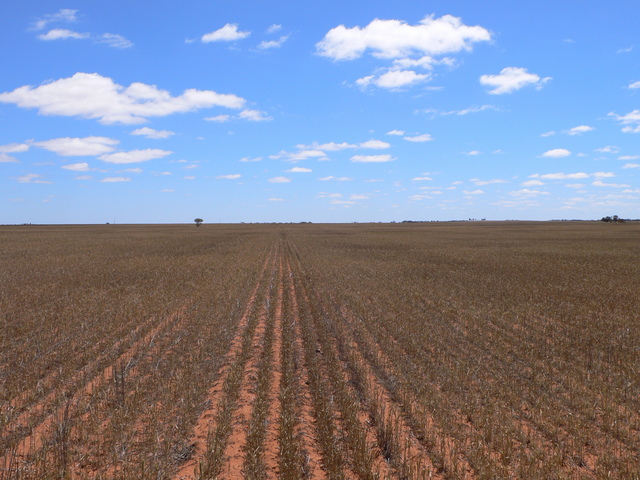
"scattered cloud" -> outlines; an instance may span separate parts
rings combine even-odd
[[[173,97],[170,93],[155,86],[142,83],[134,83],[126,88],[117,84],[110,78],[94,73],[77,73],[71,77],[48,82],[37,87],[23,86],[10,92],[0,93],[0,103],[11,103],[23,108],[37,108],[42,115],[54,115],[95,119],[104,124],[136,124],[145,122],[151,117],[161,117],[177,113],[183,113],[206,108],[219,107],[239,109],[244,106],[245,100],[233,94],[219,94],[213,91],[189,89],[179,96]]]
[[[523,186],[541,186],[545,184],[539,180],[531,180],[520,183]]]
[[[70,138],[68,137],[36,142],[33,145],[56,153],[61,156],[95,156],[109,153],[115,151],[115,146],[119,144],[118,140],[113,139],[106,137],[97,137],[96,136],[81,138]]]
[[[401,130],[392,130],[386,133],[388,134],[386,135],[402,136],[406,133],[405,132]]]
[[[500,109],[493,105],[486,104],[481,106],[475,105],[459,110],[450,110],[448,111],[431,108],[417,111],[418,113],[422,113],[435,115],[442,116],[451,116],[449,115],[463,116],[474,113],[478,113],[483,111],[490,110],[499,111]]]
[[[640,164],[636,163],[627,163],[621,168],[625,169],[636,168],[640,168]]]
[[[280,31],[282,28],[283,27],[279,24],[273,24],[268,27],[267,32],[268,33],[270,34],[273,33]]]
[[[412,178],[412,181],[432,181],[433,179],[432,177],[426,176],[420,176]]]
[[[621,125],[627,125],[621,129],[625,133],[640,133],[640,110],[637,109],[625,115],[618,115],[613,113],[609,113],[609,115],[615,117],[619,121]]]
[[[395,160],[391,155],[387,154],[380,155],[356,155],[351,157],[351,161],[357,163],[380,163],[389,162]]]
[[[51,181],[43,180],[44,177],[39,174],[31,173],[19,177],[15,177],[19,184],[20,183],[26,183],[47,184],[51,184],[52,182]]]
[[[481,186],[483,186],[493,184],[508,183],[506,180],[500,179],[485,180],[475,179],[476,178],[469,180],[472,182],[476,185]]]
[[[288,178],[283,176],[278,176],[276,177],[270,178],[267,180],[271,183],[287,183],[291,182],[291,179]]]
[[[209,117],[205,117],[206,122],[207,121],[211,121],[219,123],[225,123],[231,120],[231,116],[226,114],[222,114],[217,116]]]
[[[46,41],[60,40],[71,39],[85,39],[89,37],[89,34],[85,33],[80,33],[65,29],[52,29],[46,33],[38,35],[38,39]]]
[[[80,163],[77,163],[65,165],[64,164],[61,168],[68,170],[79,172],[84,172],[89,171],[91,170],[88,163],[84,162]]]
[[[633,160],[640,159],[640,155],[626,155],[618,157],[619,160]]]
[[[494,87],[488,93],[496,95],[511,93],[529,85],[533,85],[538,89],[542,88],[543,84],[551,80],[551,77],[542,78],[536,74],[530,73],[525,68],[513,67],[506,67],[497,75],[483,75],[479,78],[481,84],[488,87]]]
[[[514,196],[519,197],[523,197],[528,198],[537,196],[542,195],[548,195],[551,193],[545,191],[526,189],[527,188],[515,191],[508,192],[510,193],[508,194]]]
[[[392,90],[398,89],[411,86],[428,81],[431,77],[431,75],[425,74],[419,74],[411,70],[391,70],[379,75],[372,75],[366,76],[355,81],[355,84],[360,87],[365,88],[371,85]]]
[[[600,180],[595,180],[592,184],[592,185],[600,187],[622,188],[630,188],[630,185],[626,184],[608,183],[606,183]]]
[[[475,150],[471,150],[473,151],[465,152],[464,152],[466,155],[473,156],[481,155],[482,153],[481,151]]]
[[[19,161],[15,158],[11,156],[4,152],[0,151],[0,163],[19,163]]]
[[[419,134],[421,135],[411,136],[406,136],[402,138],[405,138],[403,139],[408,141],[417,143],[428,142],[433,140],[433,137],[429,134]]]
[[[41,30],[46,28],[49,24],[54,23],[74,23],[77,19],[76,12],[77,14],[78,10],[68,9],[60,9],[57,13],[53,14],[47,14],[35,22],[33,26],[33,30]]]
[[[106,183],[110,183],[127,182],[131,181],[131,178],[127,177],[107,177],[103,179],[102,178],[101,182]]]
[[[11,143],[13,144],[1,145],[0,146],[0,153],[15,153],[24,152],[29,150],[29,144],[23,143]]]
[[[239,160],[241,162],[258,162],[262,160],[262,157],[253,157],[255,158],[248,157],[244,157]]]
[[[119,164],[124,164],[144,162],[165,157],[174,152],[158,149],[147,149],[143,150],[135,150],[118,152],[102,155],[98,158],[108,163]]]
[[[478,195],[486,193],[484,191],[480,189],[478,189],[471,191],[465,190],[462,192],[466,195]]]
[[[315,158],[322,159],[327,157],[324,152],[320,150],[314,149],[304,149],[297,152],[292,153],[285,151],[281,151],[279,154],[270,156],[271,159],[283,159],[284,161],[295,162],[306,160],[311,158]]]
[[[256,110],[247,109],[242,111],[238,114],[238,118],[254,122],[269,121],[273,118],[269,116],[263,112]]]
[[[636,81],[630,84],[629,84],[627,88],[630,89],[640,89],[640,81]]]
[[[352,181],[353,179],[349,177],[342,177],[329,176],[321,178],[320,178],[317,180],[322,181],[340,181],[338,182]]]
[[[159,131],[148,127],[142,127],[131,132],[131,135],[145,136],[145,137],[153,139],[164,139],[176,134],[174,132],[167,130],[163,130]]]
[[[376,140],[372,139],[372,140],[367,141],[360,144],[361,149],[362,148],[369,149],[386,149],[392,146],[388,143],[380,140]]]
[[[286,201],[282,198],[272,197],[268,199],[268,201],[273,202],[279,202]]]
[[[121,35],[109,33],[105,33],[97,37],[96,42],[104,44],[114,48],[124,49],[133,47],[133,43],[129,40]]]
[[[568,135],[578,135],[595,130],[595,128],[590,126],[585,125],[581,125],[581,126],[574,127],[567,131]]]
[[[567,157],[571,155],[571,153],[569,150],[561,148],[557,148],[559,149],[554,149],[544,152],[541,156],[541,157],[550,158],[560,158]]]
[[[135,168],[129,168],[121,170],[119,171],[122,172],[133,173],[138,174],[143,172],[144,171],[140,168],[139,167]]]
[[[596,152],[603,153],[615,153],[613,154],[619,153],[620,149],[616,146],[609,145],[604,147],[595,149]]]
[[[217,30],[204,35],[200,38],[203,43],[219,42],[222,41],[226,42],[240,40],[249,37],[251,33],[250,31],[239,31],[237,24],[229,23]]]
[[[364,28],[358,27],[348,28],[343,25],[331,29],[316,46],[318,54],[335,60],[353,60],[359,58],[368,50],[372,51],[372,55],[378,58],[388,59],[407,58],[415,54],[424,55],[437,55],[458,52],[462,50],[471,50],[473,43],[488,41],[492,38],[490,32],[482,27],[464,25],[460,18],[449,15],[437,18],[427,16],[417,25],[410,25],[400,20],[386,20],[376,19]]]
[[[312,171],[312,169],[301,167],[294,167],[286,171],[286,172],[293,173],[311,173]]]
[[[264,50],[276,48],[280,48],[284,42],[285,43],[289,38],[288,34],[283,36],[282,36],[277,40],[266,41],[262,41],[257,47],[259,49]]]
[[[221,175],[214,177],[217,179],[223,179],[232,180],[241,178],[241,174],[230,174],[226,175]]]

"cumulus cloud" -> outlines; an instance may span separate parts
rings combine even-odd
[[[608,145],[607,146],[595,149],[596,152],[603,153],[619,153],[620,149],[616,146]]]
[[[161,117],[173,114],[193,111],[204,108],[220,107],[240,109],[244,106],[245,100],[233,94],[221,94],[208,90],[187,89],[182,95],[174,97],[168,92],[155,86],[142,83],[134,83],[126,88],[117,84],[110,78],[94,73],[77,73],[71,77],[57,80],[36,87],[22,86],[10,92],[0,93],[0,103],[11,103],[23,108],[37,108],[41,115],[77,116],[84,118],[95,119],[104,124],[136,124],[146,122],[149,117]]]
[[[466,195],[478,195],[486,193],[484,191],[480,189],[478,189],[471,191],[465,190],[462,192]]]
[[[542,88],[543,84],[551,80],[551,77],[542,78],[536,74],[530,73],[525,68],[513,67],[505,67],[498,75],[483,75],[479,78],[481,84],[488,87],[494,87],[488,93],[497,95],[511,93],[524,87],[529,85],[533,85],[538,89]]]
[[[530,178],[537,178],[545,180],[561,180],[580,179],[589,178],[589,174],[582,172],[568,174],[562,173],[540,174],[533,174],[528,177]]]
[[[483,186],[493,184],[503,183],[507,183],[507,181],[502,179],[497,179],[485,180],[475,179],[476,178],[470,180],[476,185],[481,186]]]
[[[547,158],[560,158],[567,157],[571,155],[570,151],[566,149],[559,148],[557,149],[553,149],[545,152],[540,156]]]
[[[432,181],[433,179],[433,178],[426,176],[420,176],[412,178],[412,181]]]
[[[518,197],[533,197],[541,195],[548,195],[551,193],[539,190],[533,190],[525,188],[520,190],[514,191],[509,192],[509,196],[510,195]]]
[[[102,155],[98,158],[108,163],[119,164],[139,163],[161,158],[162,158],[174,152],[157,149],[146,149],[144,150],[133,150]]]
[[[91,136],[83,138],[70,138],[68,137],[36,142],[33,145],[56,153],[61,156],[95,156],[109,153],[114,151],[119,141],[112,138]]]
[[[19,163],[17,159],[11,156],[4,152],[0,151],[0,163]]]
[[[386,149],[392,146],[388,143],[380,140],[372,140],[374,139],[367,141],[360,144],[361,149],[362,148],[369,149]]]
[[[404,139],[411,142],[416,142],[418,143],[432,141],[433,139],[431,135],[429,134],[420,134],[422,135],[412,136],[405,136]]]
[[[386,133],[388,134],[386,135],[402,136],[406,133],[405,132],[401,130],[392,130]]]
[[[387,154],[380,155],[356,155],[351,157],[351,161],[357,163],[382,163],[389,162],[395,160],[391,155]]]
[[[103,179],[102,178],[101,182],[106,183],[110,183],[127,182],[131,181],[131,178],[127,177],[107,177]]]
[[[26,151],[29,149],[29,145],[24,143],[11,143],[13,144],[1,145],[0,146],[0,153],[17,153]]]
[[[250,121],[256,122],[265,121],[269,121],[273,118],[269,116],[263,112],[256,110],[247,109],[242,111],[238,114],[238,118],[243,119]]]
[[[284,159],[285,161],[296,162],[306,160],[311,158],[315,158],[322,159],[327,157],[324,152],[320,150],[314,149],[305,149],[297,152],[292,153],[285,151],[281,151],[279,154],[270,156],[271,159]]]
[[[276,177],[270,178],[267,180],[271,183],[288,183],[292,180],[283,176],[278,176]]]
[[[595,130],[595,128],[590,126],[585,125],[581,125],[581,126],[574,127],[570,129],[567,133],[570,135],[578,135]]]
[[[592,185],[600,187],[622,188],[630,188],[630,185],[626,184],[608,183],[606,183],[600,180],[595,180],[592,184]]]
[[[411,70],[391,70],[378,76],[374,75],[366,76],[355,81],[356,85],[364,88],[373,85],[381,88],[392,89],[390,90],[411,86],[428,81],[432,76],[425,74],[419,74]]]
[[[216,179],[226,179],[231,180],[241,178],[241,174],[227,174],[229,175],[224,175],[216,176]]]
[[[202,36],[201,39],[202,43],[207,43],[223,41],[234,41],[246,38],[252,33],[249,31],[239,31],[237,24],[229,23],[217,30]]]
[[[85,33],[81,33],[73,31],[66,29],[52,29],[46,33],[38,35],[38,39],[46,41],[60,40],[71,39],[85,39],[89,37],[89,34]]]
[[[531,180],[520,183],[523,186],[541,186],[545,184],[539,180]]]
[[[131,135],[145,136],[145,137],[153,139],[162,139],[167,138],[175,134],[174,132],[166,130],[159,131],[148,127],[144,127],[135,130],[131,132]]]
[[[84,172],[89,171],[91,170],[88,163],[84,162],[80,163],[77,163],[65,165],[64,164],[61,168],[68,170],[79,172]]]
[[[640,133],[640,110],[634,110],[626,115],[619,115],[612,113],[608,115],[615,117],[619,121],[621,125],[627,125],[621,129],[626,133]]]
[[[640,168],[640,164],[634,163],[627,163],[621,168],[625,169],[636,168]]]
[[[286,172],[293,173],[308,173],[312,172],[312,169],[301,167],[294,167],[286,171]]]
[[[353,179],[349,177],[342,177],[328,176],[326,177],[320,178],[317,180],[322,181],[338,181],[342,182],[347,181],[352,181]]]
[[[239,160],[241,162],[258,162],[262,160],[262,157],[253,157],[255,158],[248,157],[244,157]]]
[[[47,184],[51,184],[52,182],[51,181],[43,180],[43,176],[39,174],[30,173],[19,177],[14,178],[19,182],[17,183],[26,183]]]
[[[432,15],[425,17],[418,25],[412,25],[400,20],[387,20],[375,19],[368,26],[348,28],[343,25],[331,29],[316,46],[318,54],[335,60],[353,60],[362,56],[369,49],[374,57],[389,59],[409,57],[417,53],[421,56],[428,55],[438,55],[457,52],[464,50],[471,50],[473,43],[491,40],[491,33],[482,27],[464,25],[460,18],[449,15],[437,18]]]
[[[278,40],[264,41],[263,41],[259,44],[258,44],[257,48],[263,50],[276,48],[280,48],[284,42],[286,42],[289,38],[288,34],[284,36],[281,36]]]

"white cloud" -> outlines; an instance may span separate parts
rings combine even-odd
[[[78,10],[68,9],[60,9],[57,13],[53,14],[46,14],[40,19],[36,21],[33,27],[34,30],[41,30],[51,23],[65,22],[72,23],[77,20],[76,14]]]
[[[582,179],[587,178],[591,175],[583,172],[568,174],[561,173],[543,174],[534,174],[529,176],[529,178],[539,178],[545,180],[561,180],[578,179]]]
[[[526,68],[512,67],[506,67],[497,75],[481,75],[480,82],[483,86],[494,87],[487,93],[499,95],[500,94],[511,93],[528,85],[534,85],[537,89],[541,88],[543,84],[551,80],[551,76],[543,79],[537,75],[528,72]]]
[[[596,152],[603,153],[619,153],[619,147],[610,145],[604,147],[595,149]]]
[[[626,155],[618,157],[619,160],[633,160],[640,159],[640,155]],[[0,151],[2,151],[1,149],[0,147]]]
[[[212,117],[205,117],[204,119],[207,121],[211,121],[220,123],[224,123],[230,121],[232,116],[224,114],[222,114]]]
[[[239,119],[244,119],[250,121],[257,122],[264,121],[268,121],[272,120],[272,117],[267,116],[262,111],[254,110],[247,109],[242,111],[238,114]]]
[[[241,174],[229,174],[227,175],[222,175],[214,177],[217,179],[226,179],[231,180],[241,178]]]
[[[89,34],[76,32],[70,30],[64,29],[53,29],[45,34],[38,35],[38,39],[46,41],[60,40],[71,39],[85,39],[89,37]]]
[[[590,126],[585,125],[581,125],[581,126],[574,127],[570,129],[567,133],[570,135],[578,135],[595,130],[595,128]]]
[[[102,178],[101,182],[106,183],[110,183],[127,182],[131,181],[131,178],[127,177],[107,177],[103,179]]]
[[[319,181],[338,181],[342,182],[347,181],[351,181],[354,179],[347,177],[342,177],[329,176],[321,178],[320,177]]]
[[[81,175],[74,177],[74,180],[91,180],[93,177],[89,175]]]
[[[79,163],[64,165],[61,168],[73,171],[80,172],[84,172],[89,171],[91,170],[88,163],[84,162],[80,163]]]
[[[380,155],[356,155],[351,157],[351,161],[357,163],[380,163],[389,162],[395,160],[391,155],[387,154]]]
[[[283,27],[279,24],[273,24],[269,26],[267,30],[267,33],[274,33],[281,30],[282,28]]]
[[[131,135],[135,135],[144,136],[148,138],[155,139],[164,139],[169,137],[175,134],[174,132],[166,130],[159,131],[148,127],[144,127],[135,130],[131,132]]]
[[[415,55],[435,55],[458,52],[462,50],[471,50],[473,43],[491,40],[491,35],[489,31],[479,26],[468,26],[463,24],[460,18],[446,15],[440,18],[428,15],[417,25],[410,25],[400,20],[386,20],[376,19],[364,28],[358,27],[348,28],[343,25],[331,29],[316,46],[318,54],[336,60],[353,60],[359,58],[369,49],[375,57],[386,59],[405,58]]]
[[[433,179],[433,178],[426,176],[418,176],[420,177],[415,177],[411,180],[414,181],[432,181]]]
[[[213,32],[206,34],[201,37],[201,42],[206,43],[221,41],[233,41],[243,39],[248,37],[252,32],[247,31],[238,31],[238,25],[228,23],[223,27]]]
[[[640,168],[640,164],[634,163],[627,163],[621,168],[625,169],[636,168]]]
[[[422,135],[412,136],[405,136],[404,139],[411,142],[419,142],[417,143],[432,141],[433,139],[431,135],[429,134],[420,134]]]
[[[239,160],[241,162],[258,162],[262,160],[262,157],[258,157],[252,158],[248,157],[244,157]]]
[[[286,171],[286,172],[293,173],[308,173],[312,172],[312,169],[301,167],[294,167]]]
[[[499,111],[499,108],[493,105],[486,104],[481,106],[475,105],[459,110],[444,111],[442,110],[432,108],[420,110],[417,111],[417,113],[433,114],[433,115],[446,116],[452,115],[463,116],[474,113],[478,113],[483,111],[490,110]]]
[[[553,149],[543,153],[541,156],[543,157],[550,158],[560,158],[567,157],[571,155],[570,151],[566,149],[559,148],[557,149]]]
[[[485,180],[475,179],[471,179],[471,180],[475,185],[482,186],[493,184],[506,183],[508,182],[505,180],[499,179]]]
[[[144,162],[164,157],[174,152],[157,149],[146,149],[144,150],[133,150],[102,155],[98,158],[106,162],[116,164],[124,164]]]
[[[11,156],[4,152],[0,151],[0,163],[19,163],[17,159]]]
[[[286,36],[281,36],[278,40],[264,41],[262,41],[257,47],[258,49],[267,50],[265,49],[279,48],[281,47],[283,43],[287,41],[289,37],[288,35],[284,35]]]
[[[637,81],[632,83],[626,88],[633,89],[640,89],[640,81]]]
[[[275,159],[279,159],[283,158],[287,161],[294,162],[306,160],[310,158],[317,158],[321,159],[327,157],[323,151],[315,149],[305,149],[297,152],[291,153],[282,150],[279,154],[270,156],[270,158]]]
[[[392,146],[388,143],[380,140],[372,140],[374,139],[367,141],[360,144],[361,149],[362,148],[369,149],[386,149]]]
[[[549,192],[543,192],[545,191],[526,189],[527,188],[519,190],[510,192],[509,191],[509,195],[515,196],[518,197],[534,197],[540,195],[549,195]]]
[[[124,49],[133,47],[133,43],[129,40],[121,35],[109,33],[105,33],[97,37],[97,42],[102,43],[114,48]]]
[[[42,180],[43,176],[42,175],[30,173],[19,177],[15,177],[19,184],[20,183],[28,183],[47,184],[51,184],[52,182],[44,180]]]
[[[361,87],[365,87],[372,85],[382,88],[391,89],[397,89],[414,85],[430,80],[431,76],[427,74],[419,74],[411,70],[391,70],[379,76],[373,75],[367,76],[356,80],[355,84]]]
[[[351,200],[367,200],[370,198],[369,195],[365,194],[351,194],[349,198]]]
[[[198,110],[203,108],[220,107],[239,109],[243,107],[245,100],[233,94],[219,94],[213,91],[189,89],[179,96],[173,98],[167,91],[159,89],[155,86],[136,82],[125,88],[117,84],[111,79],[97,74],[77,73],[71,77],[49,82],[38,87],[22,86],[11,92],[0,93],[0,103],[12,103],[23,108],[37,108],[42,115],[77,116],[92,119],[97,119],[104,124],[132,124],[143,123],[150,117],[159,117]]]
[[[520,183],[523,186],[540,186],[544,185],[544,183],[538,180],[531,180]]]
[[[463,193],[466,195],[478,195],[486,193],[482,190],[478,189],[471,191],[464,190]]]
[[[268,179],[269,182],[274,183],[288,183],[292,180],[283,176],[278,176],[276,177],[275,177]]]
[[[405,133],[404,131],[400,130],[393,130],[388,132],[387,131],[387,135],[403,136]]]
[[[13,144],[1,145],[0,146],[0,153],[15,153],[24,152],[29,150],[29,145],[24,143],[21,144],[17,143],[11,143]]]
[[[640,110],[637,109],[625,115],[618,115],[613,113],[609,113],[610,116],[614,116],[622,125],[627,125],[621,130],[626,133],[640,133]],[[636,125],[634,127],[629,125]]]
[[[471,151],[465,153],[465,154],[470,156],[474,156],[481,155],[482,153],[482,152],[477,150],[473,150]]]
[[[623,188],[630,188],[630,185],[625,184],[607,183],[603,182],[600,180],[595,180],[592,184],[592,185],[602,187]]]
[[[33,143],[36,146],[54,152],[61,156],[95,156],[113,152],[119,141],[106,137],[97,137],[93,136],[82,138],[71,138],[67,137],[38,142]]]
[[[540,135],[540,137],[548,137],[556,135],[556,132],[554,131],[549,131]]]
[[[139,168],[129,168],[118,171],[121,172],[134,173],[138,174],[143,172],[143,170],[142,169],[138,167]]]
[[[282,198],[272,197],[268,199],[268,201],[275,202],[281,202],[285,200]]]

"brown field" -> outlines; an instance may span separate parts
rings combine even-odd
[[[37,226],[0,227],[0,480],[27,479],[454,479],[640,479],[640,223],[610,224],[599,222],[466,222],[421,224],[297,225]]]

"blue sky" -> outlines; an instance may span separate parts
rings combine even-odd
[[[607,215],[640,218],[640,4],[636,1],[340,1],[126,1],[28,1],[4,3],[0,20],[0,223],[187,223],[199,216],[207,222],[334,222],[468,219],[595,219]]]

